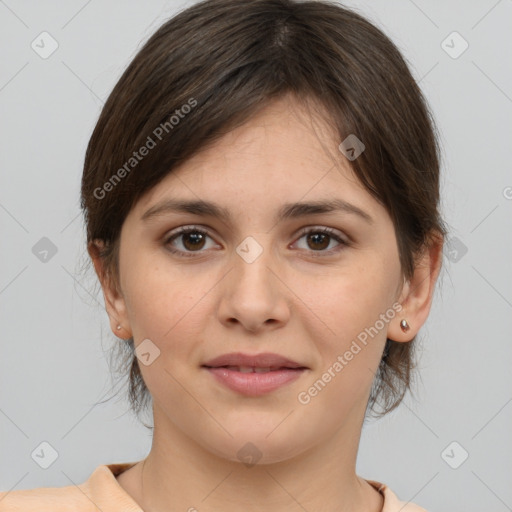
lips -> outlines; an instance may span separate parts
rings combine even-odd
[[[276,354],[268,353],[253,355],[238,353],[232,353],[223,355],[208,361],[202,365],[219,383],[240,394],[251,396],[259,396],[276,390],[300,377],[308,368],[297,362]]]

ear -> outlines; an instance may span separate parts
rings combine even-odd
[[[402,310],[398,313],[389,325],[387,337],[397,342],[407,342],[412,340],[426,321],[430,311],[435,286],[441,267],[442,262],[443,236],[438,233],[431,235],[428,245],[417,259],[413,275],[410,280],[405,283],[400,294],[399,302],[402,306]],[[405,333],[400,325],[401,320],[406,320],[409,328]]]
[[[104,247],[104,241],[100,240],[94,240],[88,244],[88,251],[94,265],[94,267],[102,288],[106,310],[110,320],[111,329],[115,336],[125,339],[131,338],[132,334],[128,318],[125,301],[116,278],[111,273],[111,269],[106,268],[104,258],[100,257],[101,252]],[[117,329],[120,324],[121,328]]]

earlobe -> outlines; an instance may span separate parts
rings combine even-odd
[[[105,262],[101,255],[101,251],[105,243],[101,240],[96,240],[89,243],[88,247],[88,251],[94,265],[95,270],[101,285],[104,298],[105,306],[110,322],[111,329],[115,336],[120,338],[127,339],[132,336],[126,311],[126,306],[125,301],[116,280],[112,275],[110,269],[105,268]]]
[[[431,237],[429,246],[425,248],[417,262],[412,277],[403,287],[399,302],[402,306],[400,313],[391,323],[388,332],[388,338],[398,342],[407,342],[413,339],[427,320],[431,305],[436,282],[441,268],[443,240],[442,234]]]

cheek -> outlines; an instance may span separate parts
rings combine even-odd
[[[159,350],[158,356],[147,366],[140,359],[139,366],[142,376],[151,394],[156,401],[163,403],[172,403],[176,411],[191,407],[180,384],[190,378],[190,369],[184,362],[193,364],[196,357],[197,349],[201,342],[201,331],[200,318],[208,318],[204,309],[206,301],[200,301],[210,288],[204,279],[188,280],[175,269],[160,267],[148,258],[146,265],[141,265],[133,259],[127,258],[126,265],[133,264],[135,268],[142,268],[146,270],[125,275],[125,298],[136,347],[144,340],[149,339]]]
[[[399,269],[396,261],[391,266],[388,260],[383,260],[381,255],[374,254],[360,259],[361,263],[350,265],[339,271],[333,271],[325,278],[312,283],[306,279],[302,284],[307,304],[325,326],[326,337],[332,340],[336,340],[333,346],[336,350],[341,349],[348,343],[366,329],[374,325],[379,319],[381,314],[385,314],[394,302],[394,294],[399,278]],[[386,331],[379,322],[378,326],[385,338]]]
[[[194,319],[206,318],[205,301],[201,301],[207,290],[200,289],[193,293],[177,279],[162,276],[162,278],[148,278],[139,286],[134,287],[129,303],[129,314],[136,341],[146,338],[152,339],[163,350],[170,351],[174,356],[181,352],[187,352],[186,347],[191,348],[197,335],[196,331],[200,327]],[[185,339],[188,343],[179,343]]]
[[[173,376],[181,383],[190,377],[190,365],[198,364],[205,335],[205,324],[211,316],[212,303],[208,299],[213,287],[220,280],[212,272],[198,274],[197,270],[186,272],[162,259],[160,255],[151,254],[145,258],[130,256],[125,259],[125,300],[136,346],[145,339],[151,340],[160,351],[154,365],[148,366],[140,365],[142,374],[152,394],[157,395],[165,389],[167,393],[171,393],[179,403],[182,399],[180,388],[172,386]],[[145,269],[137,272],[130,272],[130,268]]]
[[[134,333],[135,338],[153,336],[157,339],[163,341],[172,336],[173,332],[187,327],[186,317],[190,314],[194,314],[197,307],[201,308],[200,299],[208,290],[207,280],[187,279],[176,265],[169,265],[160,249],[153,251],[130,251],[128,246],[125,253],[121,255],[120,269],[123,279],[122,285],[124,293],[127,310]]]
[[[379,364],[386,339],[387,327],[395,313],[392,308],[393,298],[390,292],[393,288],[391,280],[383,277],[379,264],[374,266],[366,265],[364,271],[348,272],[330,281],[328,294],[323,287],[310,287],[309,303],[315,305],[315,311],[322,323],[327,325],[329,329],[324,329],[325,336],[315,336],[313,322],[308,326],[310,338],[315,340],[319,363],[311,377],[301,390],[301,395],[297,397],[299,403],[313,416],[323,417],[325,423],[321,426],[326,432],[338,425],[350,416],[353,408],[364,406],[369,393]],[[317,328],[320,322],[316,319],[315,323]]]
[[[330,278],[309,285],[308,303],[318,318],[308,324],[309,336],[315,340],[319,364],[307,385],[303,389],[299,402],[308,408],[311,413],[329,411],[326,420],[332,427],[349,414],[349,410],[359,404],[365,403],[381,358],[386,340],[388,326],[396,314],[392,306],[394,302],[394,294],[399,278],[399,264],[392,257],[384,258],[382,254],[366,254],[356,264],[349,266],[341,272],[330,274]],[[318,328],[321,324],[327,326],[322,336],[318,336]]]

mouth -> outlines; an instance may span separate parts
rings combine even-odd
[[[267,353],[252,355],[237,353],[232,353],[221,356],[207,362],[201,366],[215,378],[217,382],[237,393],[249,396],[259,396],[276,390],[300,377],[309,368],[282,356],[275,354]]]

